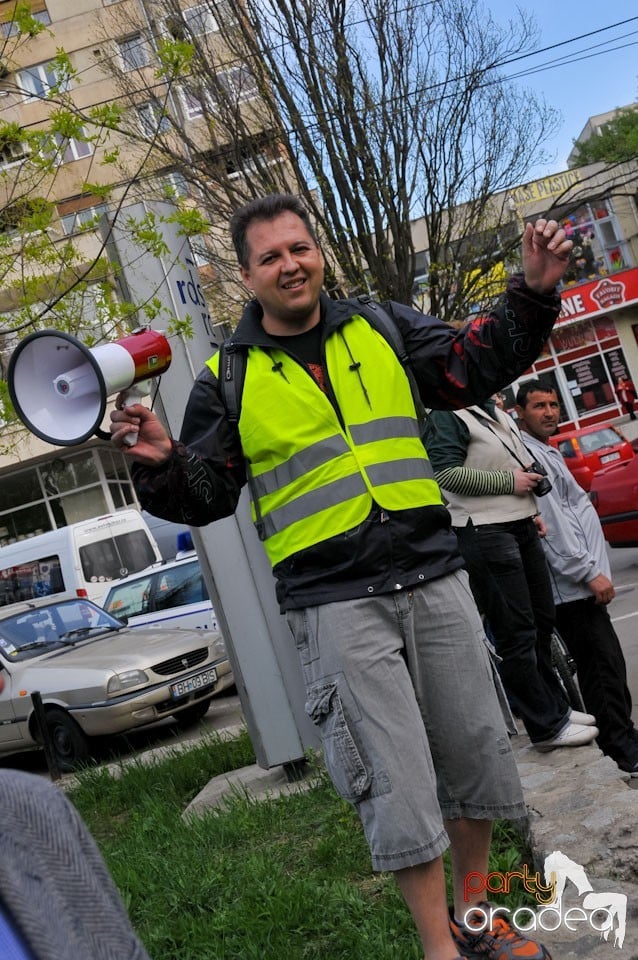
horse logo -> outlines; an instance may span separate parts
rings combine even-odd
[[[545,858],[544,865],[545,884],[554,886],[554,900],[546,906],[560,910],[562,897],[568,880],[575,885],[579,896],[585,895],[582,901],[582,909],[591,911],[590,924],[601,933],[601,939],[608,940],[611,931],[614,930],[614,946],[622,948],[626,931],[627,896],[623,894],[607,893],[595,893],[583,867],[559,851],[554,851]],[[599,926],[594,925],[594,917],[597,913],[605,916]]]

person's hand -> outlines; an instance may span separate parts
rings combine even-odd
[[[601,573],[596,576],[593,580],[587,582],[587,587],[595,597],[596,603],[606,605],[615,597],[615,589],[608,577]]]
[[[544,538],[547,534],[548,529],[546,524],[541,515],[538,514],[532,518],[538,534],[539,538]]]
[[[542,475],[537,473],[528,473],[522,468],[518,467],[513,470],[514,480],[514,494],[517,496],[524,496],[533,492],[538,482],[542,479]]]
[[[116,401],[116,409],[111,412],[111,439],[115,446],[134,460],[147,466],[159,466],[169,458],[172,447],[170,437],[158,417],[147,408],[140,404],[133,404],[129,406],[122,406],[120,396]]]
[[[571,240],[566,239],[565,233],[555,220],[538,219],[535,223],[526,225],[522,240],[522,262],[526,285],[539,294],[551,294],[558,281],[562,278],[568,265],[569,257],[573,244]]]

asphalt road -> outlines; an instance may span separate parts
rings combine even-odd
[[[628,684],[634,700],[633,718],[638,727],[638,549],[634,548],[609,549],[609,553],[612,570],[612,578],[618,594],[609,607],[609,611],[624,652],[628,673]]]
[[[243,718],[240,701],[235,692],[225,691],[213,700],[206,716],[200,723],[184,731],[180,730],[172,719],[166,719],[142,728],[108,738],[108,741],[95,743],[94,756],[98,763],[108,763],[124,760],[138,754],[190,740],[195,741],[222,728],[235,725],[242,722]],[[43,751],[30,751],[6,756],[0,758],[0,768],[14,768],[37,774],[49,775]]]
[[[175,743],[199,739],[202,735],[241,722],[242,716],[241,705],[237,694],[226,692],[213,700],[207,716],[202,723],[186,731],[180,731],[171,720],[166,720],[127,734],[111,738],[108,744],[99,748],[96,759],[101,762],[123,759],[132,755]],[[634,719],[638,727],[638,548],[609,549],[612,577],[618,593],[609,610],[624,651],[628,672],[628,683],[634,699]],[[0,767],[14,767],[46,775],[47,769],[43,753],[39,751],[0,758]]]

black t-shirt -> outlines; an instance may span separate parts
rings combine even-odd
[[[325,391],[325,382],[323,368],[321,361],[321,346],[323,325],[321,321],[309,330],[298,334],[278,336],[270,335],[271,339],[281,345],[281,347],[293,355],[298,360],[307,365],[323,390]]]

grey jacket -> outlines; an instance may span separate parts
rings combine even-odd
[[[610,566],[601,525],[595,510],[587,494],[575,481],[558,450],[526,433],[522,434],[529,451],[545,466],[553,488],[551,492],[542,498],[537,498],[538,508],[548,528],[548,534],[542,541],[551,576],[555,603],[558,604],[593,596],[586,584],[601,573],[611,578]]]
[[[40,777],[9,769],[0,771],[0,898],[4,912],[11,916],[35,960],[149,960],[148,955],[133,930],[125,909],[108,870],[89,832],[78,813],[59,788]]]

